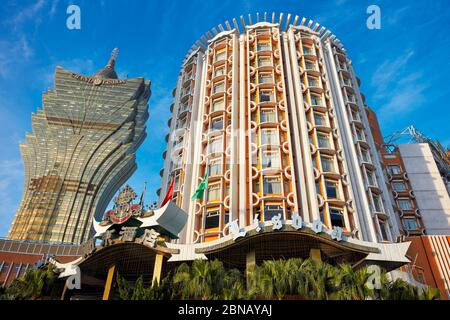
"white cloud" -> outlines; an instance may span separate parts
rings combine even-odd
[[[12,24],[14,28],[18,28],[22,23],[29,19],[36,19],[40,10],[44,7],[45,3],[45,0],[38,0],[37,2],[20,10],[17,14],[7,21],[7,23]]]

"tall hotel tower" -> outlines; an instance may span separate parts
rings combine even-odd
[[[114,68],[117,51],[116,48],[107,65],[93,76],[80,75],[58,67],[55,74],[55,89],[43,94],[43,108],[32,115],[32,124],[33,132],[26,135],[26,143],[22,143],[20,147],[25,167],[25,187],[20,205],[9,233],[9,239],[76,243],[80,243],[88,239],[93,217],[101,217],[114,194],[136,169],[135,152],[146,136],[145,125],[148,115],[148,100],[150,96],[150,82],[141,78],[119,80]]]
[[[190,215],[180,242],[193,243],[215,240],[226,234],[225,225],[236,219],[241,227],[249,226],[256,217],[262,221],[279,214],[288,221],[294,212],[298,212],[306,223],[320,219],[327,227],[342,226],[346,235],[365,241],[373,242],[396,241],[398,229],[383,170],[366,115],[366,106],[359,88],[360,82],[342,45],[336,37],[319,24],[304,18],[264,13],[241,18],[239,23],[234,19],[207,32],[191,49],[183,62],[176,88],[173,92],[174,102],[171,106],[170,133],[167,137],[167,149],[163,155],[165,160],[161,188],[158,192],[161,198],[166,194],[170,181],[175,180],[175,202]],[[190,199],[207,173],[208,182],[203,199]]]

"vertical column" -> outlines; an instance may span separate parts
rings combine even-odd
[[[248,290],[250,286],[249,279],[249,270],[256,265],[256,254],[254,250],[253,251],[249,251],[246,255],[246,276],[247,288]]]
[[[359,161],[356,152],[348,116],[345,108],[345,104],[340,85],[337,72],[337,68],[335,63],[331,44],[327,42],[324,58],[328,73],[328,81],[332,93],[336,111],[336,115],[340,124],[339,128],[341,137],[343,142],[343,148],[345,157],[348,161],[349,176],[351,180],[352,187],[356,188],[354,194],[357,211],[363,237],[363,240],[377,242],[376,234],[372,220],[370,207],[366,193],[363,179],[361,171],[359,167]]]
[[[290,48],[290,55],[293,68],[294,92],[297,106],[299,122],[300,138],[303,160],[303,168],[306,178],[306,190],[308,195],[310,215],[310,220],[315,220],[320,219],[319,210],[315,185],[315,180],[311,162],[311,156],[308,130],[307,129],[307,125],[306,116],[304,110],[304,104],[301,85],[301,82],[299,74],[299,67],[297,57],[297,51],[295,47],[295,38],[293,29],[290,29],[288,33]]]
[[[247,172],[246,168],[247,164],[246,139],[246,91],[245,87],[246,81],[246,65],[245,52],[246,39],[245,35],[240,35],[239,40],[239,55],[240,77],[240,83],[239,87],[240,91],[239,118],[239,190],[239,223],[241,227],[246,226],[246,222],[247,200],[248,196],[247,187]]]
[[[240,132],[239,127],[239,116],[240,112],[239,97],[240,88],[239,77],[239,73],[240,57],[239,53],[240,43],[239,35],[235,34],[233,37],[233,49],[232,82],[232,102],[231,125],[231,151],[230,168],[231,172],[230,193],[230,221],[234,220],[238,218],[239,206],[239,162],[240,164],[239,144]]]
[[[298,114],[297,113],[297,107],[295,102],[294,87],[292,80],[292,72],[299,72],[293,69],[290,62],[289,53],[289,47],[287,35],[283,32],[283,53],[285,57],[285,63],[287,91],[288,92],[286,104],[287,112],[289,115],[289,134],[293,140],[292,147],[292,152],[295,156],[295,163],[293,159],[292,166],[294,174],[295,172],[297,190],[296,191],[297,202],[295,207],[300,207],[301,212],[299,212],[305,221],[306,222],[310,222],[310,218],[307,194],[306,193],[305,176],[303,168],[302,153],[300,138]]]
[[[155,258],[153,274],[152,283],[153,285],[155,282],[159,285],[161,277],[162,272],[163,260],[163,255],[161,254],[156,254]]]
[[[113,281],[115,280],[116,272],[116,266],[114,265],[112,265],[108,270],[107,278],[105,284],[104,291],[103,295],[102,300],[110,300],[111,296]]]

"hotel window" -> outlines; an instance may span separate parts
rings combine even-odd
[[[368,181],[368,185],[371,186],[376,186],[375,180],[374,177],[374,173],[371,171],[367,170],[366,172]]]
[[[278,144],[277,137],[277,131],[273,129],[265,129],[261,131],[261,145],[267,144],[270,145]]]
[[[220,110],[224,110],[225,108],[225,103],[224,99],[217,99],[213,101],[211,108],[211,112],[219,111]]]
[[[220,152],[222,149],[222,137],[215,137],[210,140],[209,147],[209,152],[211,153]]]
[[[215,62],[221,61],[226,59],[226,51],[224,50],[220,50],[222,51],[216,52],[215,58]]]
[[[317,135],[318,142],[318,146],[319,148],[323,148],[330,149],[331,148],[329,136],[327,134],[319,133]]]
[[[8,262],[4,262],[3,265],[3,266],[0,271],[0,274],[6,274],[9,270],[10,265],[9,264]],[[1,263],[0,265],[1,267]]]
[[[229,211],[225,211],[224,216],[224,224],[225,226],[229,223],[230,219],[230,215]]]
[[[352,93],[351,95],[347,95],[348,100],[351,102],[356,102],[356,99],[354,95]]]
[[[311,87],[317,87],[319,86],[319,82],[317,78],[309,76],[308,79],[308,85]]]
[[[261,109],[260,114],[260,121],[261,123],[270,122],[276,122],[276,117],[275,113],[273,109]]]
[[[416,219],[414,218],[403,218],[403,225],[405,230],[415,230],[419,229],[419,227]]]
[[[174,190],[179,190],[180,186],[180,176],[178,173],[175,177],[174,186]]]
[[[212,118],[210,130],[212,131],[216,131],[223,130],[224,125],[223,118],[224,117],[218,117],[213,119]]]
[[[379,220],[380,231],[382,236],[382,240],[385,241],[389,241],[388,233],[387,228],[388,227],[387,224],[383,221],[381,221]]]
[[[371,161],[370,154],[368,150],[369,149],[364,148],[361,148],[361,152],[362,160],[365,162],[370,163]]]
[[[336,208],[330,208],[330,215],[331,225],[334,226],[340,227],[344,227],[344,220],[343,215],[341,210]]]
[[[261,57],[259,58],[258,59],[258,67],[271,66],[272,66],[272,61],[270,57]]]
[[[205,229],[210,229],[217,228],[219,227],[220,215],[219,211],[217,210],[215,211],[213,211],[207,212],[205,219]]]
[[[221,76],[225,74],[225,68],[226,67],[222,66],[218,68],[215,68],[214,73],[214,77],[216,77]]]
[[[359,120],[359,115],[357,111],[353,110],[351,112],[353,122],[354,121],[359,121],[360,119]]]
[[[208,201],[219,201],[220,199],[220,184],[210,184],[212,185],[208,186]]]
[[[315,65],[315,64],[309,61],[305,61],[305,69],[308,70],[316,70]]]
[[[338,198],[338,189],[337,182],[327,180],[326,182],[325,180],[325,186],[327,197],[328,198]]]
[[[311,55],[315,54],[313,52],[313,48],[308,46],[304,46],[302,47],[303,51],[303,54],[307,55]]]
[[[401,174],[401,169],[399,165],[388,165],[387,168],[389,173],[392,174]]]
[[[269,221],[275,216],[281,215],[281,220],[283,217],[283,208],[279,205],[265,205],[264,208],[264,221]]]
[[[364,134],[361,129],[357,128],[355,129],[357,140],[361,141],[365,141]]]
[[[281,186],[280,177],[264,177],[263,180],[263,190],[264,194],[281,194]]]
[[[270,90],[261,90],[259,94],[259,102],[272,102],[273,100],[273,92]]]
[[[326,119],[324,114],[316,112],[314,112],[314,121],[316,126],[325,126],[326,124]]]
[[[321,156],[321,161],[322,171],[325,172],[334,172],[334,165],[333,160],[331,157]]]
[[[278,151],[271,151],[263,150],[262,161],[262,167],[265,168],[278,168],[280,167],[279,156]]]
[[[221,175],[222,173],[222,166],[221,159],[219,158],[217,159],[212,159],[209,164],[209,176]]]
[[[320,106],[322,105],[322,100],[321,96],[314,94],[312,94],[310,95],[311,99],[311,105],[315,105]]]
[[[258,53],[260,51],[270,51],[271,49],[270,43],[267,41],[259,41],[257,44],[257,49]]]
[[[408,199],[397,199],[397,203],[398,207],[402,210],[412,210],[413,208],[412,202]]]
[[[401,192],[406,191],[406,184],[404,182],[400,181],[393,181],[392,186],[394,191]]]
[[[372,198],[373,198],[374,210],[377,212],[383,212],[383,208],[382,204],[381,199],[378,195],[373,195]]]
[[[222,80],[222,82],[220,82],[214,85],[213,90],[213,94],[221,92],[224,92],[225,90],[225,84]]]
[[[273,83],[273,77],[271,73],[261,73],[259,74],[258,83],[260,84],[269,83]]]

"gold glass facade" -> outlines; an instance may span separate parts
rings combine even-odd
[[[118,80],[114,70],[114,61],[110,59],[110,64],[92,77],[79,75],[58,67],[55,74],[55,88],[43,94],[43,107],[32,115],[32,133],[26,133],[26,142],[19,144],[25,167],[25,187],[21,201],[9,233],[8,239],[76,243],[80,243],[86,240],[89,235],[93,217],[101,218],[109,202],[114,194],[136,169],[135,152],[145,137],[145,123],[148,117],[148,100],[150,96],[150,82],[141,78]]]

